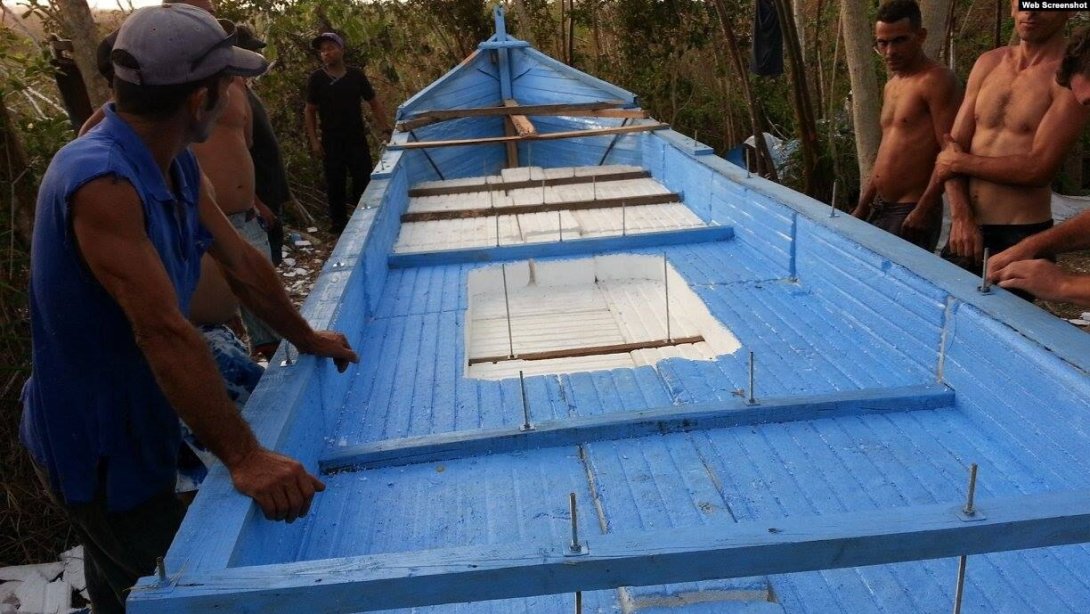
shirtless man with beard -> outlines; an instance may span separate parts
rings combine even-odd
[[[879,8],[875,30],[875,49],[883,58],[892,75],[885,85],[881,118],[882,138],[871,176],[862,192],[859,204],[852,214],[933,253],[938,241],[942,217],[942,183],[932,180],[935,157],[940,150],[944,135],[950,131],[960,100],[960,91],[953,73],[925,55],[922,46],[928,33],[921,25],[921,12],[915,0],[890,0]]]
[[[1053,226],[1050,184],[1071,147],[1081,133],[1090,111],[1079,104],[1074,94],[1054,80],[1065,51],[1064,27],[1071,12],[1018,11],[1018,0],[1011,0],[1011,10],[1019,43],[982,54],[971,71],[964,100],[954,124],[952,134],[936,161],[936,174],[946,181],[952,221],[949,240],[942,256],[979,275],[985,247],[995,254]],[[1028,300],[1029,294],[1017,293]]]

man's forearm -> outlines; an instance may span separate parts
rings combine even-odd
[[[962,220],[975,223],[975,218],[968,195],[967,180],[961,176],[945,181],[945,189],[949,200],[950,208],[951,218],[955,220]]]
[[[295,308],[283,287],[271,263],[251,246],[246,244],[240,268],[236,271],[228,271],[227,278],[232,290],[242,303],[280,335],[304,351],[309,347],[315,332]]]
[[[142,350],[163,393],[174,409],[207,448],[229,467],[233,467],[244,457],[260,447],[248,425],[241,417],[234,404],[228,397],[210,350],[198,331],[181,317],[166,323],[160,323],[146,331],[136,331],[136,341]]]
[[[1042,187],[1050,184],[1058,169],[1046,167],[1041,161],[1041,156],[1033,155],[1014,155],[993,157],[976,155],[968,153],[958,153],[952,165],[953,171],[961,175],[965,175],[1000,184],[1031,187]]]
[[[1049,255],[1055,255],[1077,250],[1090,249],[1090,209],[1077,216],[1050,229],[1027,238],[1022,243],[1036,255],[1042,256]]]

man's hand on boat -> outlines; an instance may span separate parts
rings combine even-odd
[[[350,363],[359,363],[359,357],[352,349],[346,337],[340,332],[324,330],[315,332],[306,342],[297,344],[300,352],[322,357],[332,358],[339,372],[344,372]]]
[[[1067,272],[1054,263],[1043,259],[1033,259],[1014,262],[1004,267],[999,273],[996,280],[999,286],[1008,289],[1019,289],[1033,294],[1036,298],[1048,301],[1069,301],[1083,304],[1078,291],[1080,277]]]
[[[1014,246],[989,257],[988,266],[990,280],[994,283],[999,283],[1004,270],[1010,265],[1020,261],[1031,260],[1043,256],[1033,246],[1033,241],[1024,240]]]
[[[267,519],[291,522],[307,514],[315,492],[324,491],[326,485],[311,474],[296,460],[257,446],[228,465],[235,488],[240,492],[252,498],[262,510]]]

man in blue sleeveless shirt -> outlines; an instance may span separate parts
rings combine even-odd
[[[302,351],[334,359],[340,371],[358,359],[342,334],[313,330],[293,308],[267,259],[243,241],[218,208],[187,145],[204,140],[223,108],[230,77],[259,75],[268,66],[260,55],[234,47],[235,38],[205,11],[179,3],[136,10],[122,26],[111,57],[115,70],[115,100],[101,125],[57,152],[42,182],[37,205],[30,290],[34,372],[23,391],[24,412],[20,435],[50,491],[66,511],[84,547],[89,592],[96,612],[122,612],[127,589],[153,571],[156,557],[164,555],[185,511],[173,494],[180,435],[179,415],[226,466],[238,491],[253,498],[268,518],[291,521],[306,513],[315,492],[325,487],[296,461],[263,448],[230,401],[205,342],[185,317],[199,275],[201,256],[207,250],[218,261],[239,298]]]

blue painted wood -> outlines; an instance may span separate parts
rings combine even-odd
[[[617,403],[608,399],[586,404],[597,410],[590,416],[538,423],[532,431],[522,431],[518,428],[478,430],[393,440],[343,448],[321,460],[320,465],[325,473],[351,468],[360,469],[444,460],[482,454],[492,454],[546,447],[574,445],[584,442],[644,436],[650,434],[865,414],[932,409],[953,406],[954,393],[942,386],[926,385],[884,390],[864,390],[804,397],[767,399],[752,407],[741,398],[731,398],[715,403],[613,412],[601,409]],[[517,387],[517,379],[504,380]]]
[[[525,48],[530,46],[528,42],[516,40],[506,40],[502,41],[489,41],[483,42],[478,45],[478,48],[484,50],[502,50],[520,48]]]
[[[512,94],[511,62],[509,52],[510,45],[515,45],[519,41],[509,41],[506,30],[504,14],[504,9],[502,5],[496,5],[493,10],[495,29],[494,41],[483,42],[481,48],[488,48],[487,45],[494,44],[502,45],[498,49],[498,56],[501,97],[505,100],[510,99]]]
[[[1030,495],[1059,488],[1090,488],[1089,338],[1001,290],[985,297],[975,292],[977,279],[849,216],[828,217],[828,206],[733,168],[674,131],[618,138],[607,161],[643,165],[662,183],[686,194],[685,202],[701,219],[733,228],[734,240],[670,246],[608,246],[609,250],[665,252],[713,314],[759,355],[759,389],[782,395],[927,382],[937,366],[957,392],[956,411],[892,412],[875,416],[764,423],[757,429],[700,430],[601,443],[457,460],[459,480],[446,485],[428,473],[436,468],[416,464],[406,489],[360,488],[355,481],[370,471],[328,476],[337,486],[317,499],[313,517],[290,526],[258,519],[251,502],[235,492],[223,467],[215,468],[167,558],[168,569],[201,575],[241,566],[364,553],[381,554],[451,545],[484,546],[495,541],[563,543],[564,509],[549,498],[570,488],[579,493],[581,510],[591,510],[594,492],[610,525],[623,529],[701,522],[692,509],[663,507],[657,496],[690,504],[715,492],[742,521],[960,500],[963,463],[977,461],[982,469],[981,496]],[[307,357],[286,371],[273,366],[247,411],[261,441],[315,466],[319,456],[343,439],[354,444],[459,431],[517,437],[521,400],[513,381],[483,382],[464,377],[465,281],[472,263],[390,270],[388,257],[412,183],[439,177],[421,151],[385,152],[357,211],[303,312],[314,325],[344,329],[364,357],[358,373],[341,377],[324,362]],[[673,403],[730,401],[732,388],[745,385],[745,360],[742,354],[701,362],[673,359],[639,369],[528,378],[526,387],[538,420],[609,420],[608,407],[631,411]],[[772,577],[773,590],[791,611],[932,611],[949,605],[953,567],[947,561]],[[1081,546],[975,557],[965,599],[977,611],[1090,611],[1090,551]],[[523,103],[613,99],[617,92],[524,48],[479,52],[402,108],[402,112],[500,103],[502,78],[491,58],[507,50],[513,57],[513,92]],[[597,164],[611,139],[520,143],[520,155],[541,167]],[[503,146],[437,150],[432,159],[449,179],[493,172],[504,162]],[[421,128],[418,138],[499,134],[500,121],[467,118]],[[461,606],[450,611],[556,611],[570,600],[534,598]],[[645,555],[640,582],[670,582],[657,565],[690,581],[692,558],[679,562]],[[418,516],[403,497],[427,508],[430,489],[441,488],[450,511]],[[231,606],[261,610],[269,604],[262,595],[252,607],[245,591],[266,586],[250,576]],[[538,119],[549,129],[616,122],[551,117]],[[519,576],[519,566],[497,564],[487,570],[500,586]],[[673,594],[673,585],[631,591],[628,598]],[[514,468],[543,479],[512,489]],[[571,583],[602,578],[600,568],[572,572]],[[603,608],[616,607],[618,598],[605,591],[593,593]],[[581,527],[597,539],[594,512],[584,512]],[[374,469],[400,485],[404,467]],[[300,565],[315,577],[337,560]],[[385,504],[390,509],[373,523],[358,522]],[[305,588],[276,606],[306,602]],[[909,544],[914,558],[928,545]],[[327,606],[318,594],[310,609]]]
[[[597,100],[623,100],[629,108],[636,106],[636,95],[615,85],[574,69],[530,47],[512,50],[514,73],[522,75],[515,80],[515,97],[524,104],[540,104],[552,100],[571,102]],[[524,93],[538,82],[536,80],[544,77],[554,75],[565,82],[564,89],[549,90],[544,88],[536,95]],[[537,70],[536,78],[525,71],[531,67]]]
[[[597,536],[589,542],[588,554],[568,557],[566,544],[521,543],[351,557],[324,561],[235,569],[203,574],[179,573],[166,588],[156,588],[156,579],[142,579],[127,601],[131,612],[167,613],[225,608],[234,611],[307,610],[319,604],[326,612],[351,612],[503,598],[655,583],[860,566],[1077,543],[1090,542],[1090,491],[1071,491],[1030,496],[979,500],[980,521],[966,522],[959,516],[960,503],[952,503],[728,525]]]
[[[577,256],[616,251],[695,243],[726,241],[734,237],[732,228],[725,226],[706,227],[623,236],[583,238],[560,242],[511,245],[486,248],[473,248],[427,252],[390,254],[388,261],[389,267],[395,269],[466,263],[483,263],[531,258]]]

